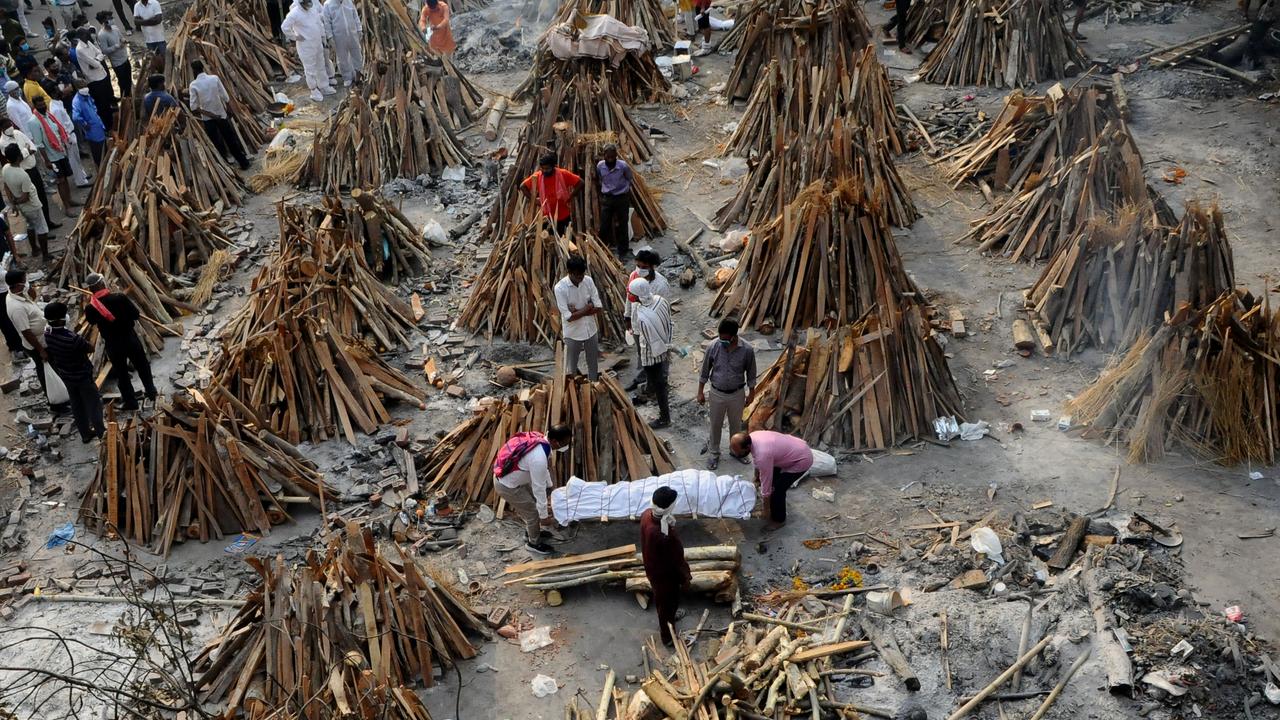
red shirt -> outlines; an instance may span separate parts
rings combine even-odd
[[[554,174],[549,178],[540,171],[532,174],[522,182],[522,186],[531,192],[539,202],[542,213],[547,217],[558,222],[570,218],[570,208],[569,199],[573,191],[582,181],[581,177],[563,168],[556,168]]]

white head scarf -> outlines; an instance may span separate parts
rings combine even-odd
[[[650,509],[654,517],[660,520],[660,529],[664,536],[668,535],[670,526],[675,525],[675,517],[674,510],[676,504],[673,502],[668,508],[661,508],[651,503]]]
[[[641,276],[630,282],[628,289],[630,293],[636,297],[639,303],[647,305],[651,301],[654,296],[649,281]]]

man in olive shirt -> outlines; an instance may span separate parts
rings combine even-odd
[[[725,418],[728,418],[731,436],[744,430],[743,416],[745,406],[750,402],[756,381],[756,362],[753,348],[738,337],[739,325],[734,320],[726,319],[721,321],[718,328],[719,338],[711,344],[705,352],[699,379],[697,398],[699,404],[707,404],[706,383],[711,382],[710,405],[711,424],[707,447],[708,455],[707,470],[716,470],[719,462],[721,437]]]

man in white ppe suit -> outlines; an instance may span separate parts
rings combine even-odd
[[[364,63],[361,45],[362,29],[361,20],[352,0],[324,0],[323,13],[328,33],[332,38],[337,60],[338,71],[342,75],[345,86],[350,87],[358,73],[362,70]]]
[[[296,43],[296,48],[304,70],[305,80],[311,92],[311,100],[318,102],[323,100],[324,95],[331,95],[336,92],[331,86],[325,47],[325,41],[328,35],[323,13],[311,0],[294,0],[286,17],[281,25],[281,33]]]

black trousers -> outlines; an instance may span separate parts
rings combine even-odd
[[[45,377],[45,372],[53,372],[48,368],[37,350],[34,349],[27,352],[34,362],[37,377],[41,388],[42,393],[47,399],[47,391]]]
[[[3,311],[7,300],[7,287],[0,291],[0,333],[2,333],[6,346],[11,354],[20,351],[25,352],[22,342],[22,338],[10,320],[7,313]]]
[[[68,391],[72,413],[77,429],[82,439],[86,441],[105,434],[102,400],[98,389],[92,378],[79,381],[70,381],[63,379]]]
[[[108,342],[105,349],[112,366],[112,375],[116,381],[120,392],[124,409],[137,409],[138,401],[131,381],[130,365],[137,371],[147,397],[154,397],[157,393],[152,376],[149,359],[140,339],[135,335],[128,339]]]
[[[50,215],[50,203],[45,188],[44,179],[41,175],[38,163],[36,166],[26,171],[35,186],[37,195],[42,205],[42,211],[47,224],[52,228],[53,224]]]
[[[105,142],[96,142],[87,140],[85,141],[89,146],[91,154],[98,172],[101,172],[102,166],[102,160],[105,144]]]
[[[248,168],[249,164],[243,147],[229,119],[225,118],[203,118],[202,123],[208,136],[220,154],[224,157],[229,154],[234,157],[242,170]]]
[[[113,0],[114,10],[119,17],[124,28],[128,32],[132,32],[133,28],[129,21],[132,16],[131,12],[127,12],[122,1],[123,0]]]
[[[669,364],[666,360],[657,364],[644,367],[648,395],[656,399],[659,409],[659,421],[670,421],[669,404],[669,385],[668,378]]]
[[[100,80],[88,83],[88,88],[102,121],[107,128],[114,128],[114,121],[116,109],[116,100],[109,76]]]
[[[885,27],[886,32],[890,30],[896,30],[896,38],[897,44],[900,48],[904,46],[904,36],[907,31],[907,18],[911,4],[911,0],[897,0],[895,7],[895,13],[889,22]]]
[[[631,205],[631,196],[630,192],[613,195],[605,194],[601,196],[601,217],[600,240],[607,246],[616,248],[619,254],[625,254],[629,247],[629,212]]]
[[[127,98],[132,96],[132,70],[130,62],[128,60],[120,65],[112,67],[113,72],[120,90],[121,97]],[[109,127],[108,130],[114,129]]]
[[[564,219],[555,221],[556,234],[561,236],[564,235],[571,223],[571,218],[566,218]]]
[[[802,472],[785,472],[775,469],[773,477],[772,492],[769,498],[770,506],[770,515],[773,522],[782,523],[786,522],[786,492],[793,485],[806,473]]]

